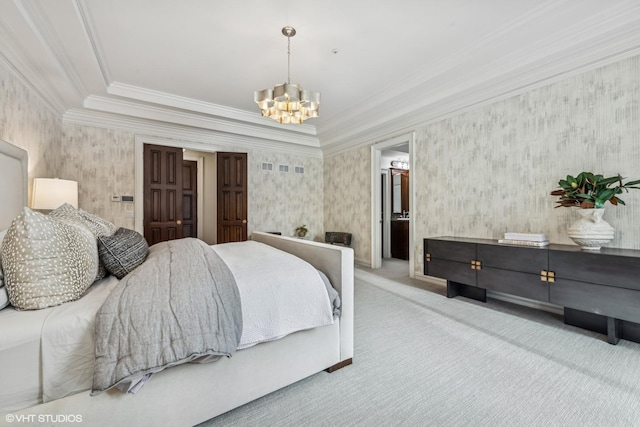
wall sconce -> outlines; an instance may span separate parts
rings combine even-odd
[[[78,209],[78,183],[75,181],[59,179],[43,178],[34,178],[33,185],[32,210],[52,210],[57,208],[65,203],[68,203]]]

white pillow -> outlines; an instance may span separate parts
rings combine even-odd
[[[75,209],[72,205],[65,203],[56,209],[50,212],[49,215],[58,219],[70,221],[76,224],[84,226],[91,231],[96,239],[103,236],[110,236],[114,234],[117,229],[115,225],[95,215],[89,213],[81,209]],[[100,280],[106,276],[107,272],[102,262],[99,261],[98,272],[94,281]]]
[[[9,304],[8,294],[5,286],[1,287],[0,288],[0,310],[8,306]]]
[[[98,266],[97,244],[94,236],[86,227],[36,212],[25,207],[22,213],[15,218],[8,230],[1,250],[2,262],[4,268],[5,284],[11,304],[18,309],[27,310],[44,308],[57,305],[80,298],[96,277]]]

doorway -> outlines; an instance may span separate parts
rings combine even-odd
[[[398,152],[406,152],[407,158],[407,166],[409,170],[413,169],[414,133],[410,133],[375,144],[371,148],[371,204],[372,208],[371,223],[372,236],[371,263],[372,268],[377,269],[381,268],[386,254],[385,247],[392,242],[390,237],[392,210],[390,199],[390,187],[383,187],[383,182],[390,183],[390,174],[387,179],[381,178],[388,174],[391,167],[389,157],[382,153],[391,151]],[[415,187],[413,174],[408,173],[408,210],[406,222],[408,227],[409,254],[406,268],[410,277],[415,277],[414,264],[414,229],[413,222],[415,216],[413,210]],[[381,206],[383,211],[381,216],[380,210]]]
[[[226,146],[217,146],[211,143],[205,143],[136,135],[135,140],[135,185],[134,210],[134,229],[144,235],[145,230],[144,217],[145,192],[144,175],[144,145],[154,145],[177,149],[182,152],[183,160],[192,160],[197,161],[197,207],[195,212],[196,224],[195,230],[197,237],[209,244],[219,243],[217,236],[217,211],[218,207],[217,198],[217,154],[221,152],[228,152],[230,147]],[[180,170],[182,177],[185,171]]]

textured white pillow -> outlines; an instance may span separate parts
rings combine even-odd
[[[117,227],[113,224],[95,215],[89,213],[81,209],[76,209],[71,205],[66,203],[49,213],[50,216],[63,220],[69,221],[84,226],[90,230],[96,239],[96,246],[98,237],[109,236],[115,234]],[[107,275],[107,271],[100,260],[98,267],[98,272],[96,276],[95,281],[102,279]]]
[[[2,262],[4,267],[5,283],[11,304],[18,309],[24,310],[45,308],[78,299],[93,282],[98,270],[98,261],[96,240],[92,233],[85,227],[33,211],[25,207],[22,213],[15,218],[8,230],[1,250]]]
[[[96,215],[87,212],[81,209],[77,209],[78,214],[83,220],[86,226],[92,231],[96,238],[104,236],[111,236],[115,234],[118,228],[112,223]]]

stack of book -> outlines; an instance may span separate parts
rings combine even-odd
[[[497,241],[502,244],[539,247],[547,246],[549,243],[545,234],[531,233],[516,233],[506,232],[504,238]]]

